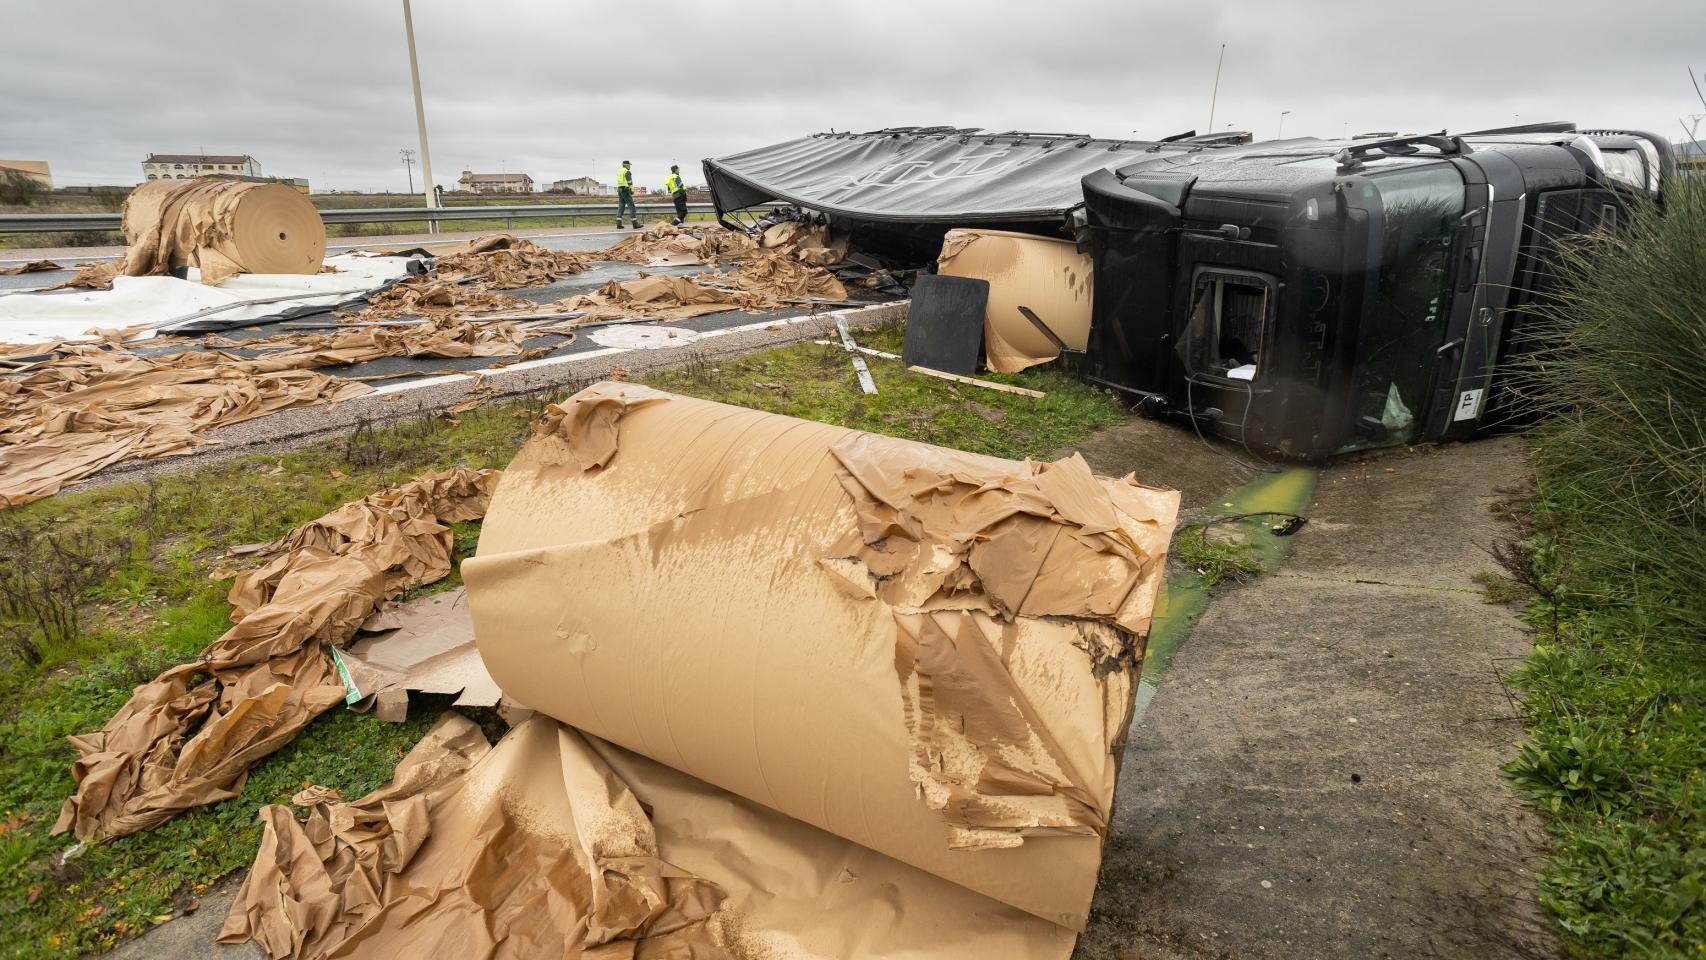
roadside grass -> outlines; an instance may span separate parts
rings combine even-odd
[[[1086,386],[1067,373],[1051,368],[1036,368],[1017,374],[978,373],[979,378],[1045,391],[1044,398],[1031,398],[911,373],[895,361],[866,357],[879,393],[867,396],[860,391],[849,354],[839,347],[808,344],[718,361],[701,360],[642,378],[646,384],[672,392],[990,455],[1019,459],[1044,457],[1077,441],[1096,428],[1123,420],[1122,404],[1108,392]],[[904,334],[902,325],[855,332],[861,346],[899,354]]]
[[[67,493],[0,513],[0,525],[31,525],[41,537],[84,536],[126,547],[103,577],[79,597],[78,626],[70,638],[51,639],[26,620],[3,624],[27,631],[39,647],[39,664],[0,652],[0,957],[65,958],[101,950],[193,906],[196,893],[252,861],[260,833],[257,808],[287,799],[311,781],[356,797],[383,783],[450,698],[417,705],[406,724],[388,724],[337,708],[315,721],[289,746],[257,763],[239,797],[190,811],[154,830],[77,849],[70,837],[47,835],[72,784],[70,767],[75,755],[65,736],[98,729],[137,687],[167,667],[189,661],[229,626],[228,581],[210,580],[229,546],[272,540],[299,524],[395,481],[454,465],[502,467],[524,440],[544,403],[575,391],[567,385],[551,395],[489,405],[447,420],[420,415],[395,426],[369,427],[292,452],[241,457],[144,482],[119,483]],[[663,389],[1006,457],[1042,457],[1123,416],[1118,400],[1056,371],[1038,370],[995,378],[1049,392],[1039,400],[924,377],[883,361],[871,361],[882,393],[872,398],[859,393],[846,353],[807,344],[650,375],[644,381]],[[858,333],[862,343],[898,351],[901,329]],[[474,552],[479,524],[456,524],[457,559]],[[460,580],[454,575],[420,592],[448,589]]]
[[[1624,235],[1566,250],[1559,304],[1546,312],[1535,340],[1537,351],[1517,372],[1544,421],[1531,437],[1537,486],[1521,515],[1527,526],[1516,548],[1502,551],[1511,578],[1535,590],[1526,616],[1537,632],[1534,654],[1508,679],[1521,690],[1529,737],[1505,774],[1545,815],[1556,844],[1541,877],[1541,898],[1583,955],[1621,957],[1706,956],[1706,182],[1683,180],[1669,194],[1665,211],[1638,210]]]
[[[1202,578],[1202,587],[1212,588],[1223,582],[1242,582],[1260,576],[1266,570],[1254,547],[1249,544],[1205,535],[1202,525],[1190,525],[1179,528],[1172,542],[1169,559],[1181,567],[1194,572]]]

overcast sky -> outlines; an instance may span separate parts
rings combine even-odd
[[[1216,55],[1227,45],[1214,123],[1273,138],[1285,109],[1284,134],[1332,136],[1369,130],[1435,131],[1547,120],[1641,128],[1679,139],[1679,118],[1703,111],[1686,71],[1706,69],[1706,3],[1701,0],[1578,0],[1378,3],[1367,0],[1168,0],[930,3],[919,0],[543,2],[414,0],[414,18],[435,178],[450,188],[461,170],[526,172],[539,182],[588,174],[609,183],[621,158],[633,159],[640,184],[659,185],[672,161],[699,183],[698,160],[822,130],[933,124],[1150,137],[1207,127]],[[60,185],[137,182],[148,152],[250,153],[270,176],[309,177],[315,189],[404,190],[399,148],[417,146],[400,0],[273,0],[267,3],[83,1],[50,16],[39,6],[8,6],[0,78],[0,159],[46,159]]]

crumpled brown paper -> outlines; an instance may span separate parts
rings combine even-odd
[[[345,319],[367,323],[407,316],[441,319],[479,313],[534,308],[533,302],[494,291],[538,286],[588,269],[587,258],[581,254],[547,249],[527,240],[499,233],[468,242],[394,252],[439,251],[430,272],[411,276],[368,298],[368,305],[359,311],[341,313]]]
[[[685,277],[642,274],[633,280],[611,280],[594,293],[581,295],[556,302],[555,307],[563,311],[580,313],[568,326],[607,320],[636,318],[675,320],[739,309],[758,309],[766,305],[762,300],[737,293],[705,287]]]
[[[76,272],[74,276],[60,283],[41,288],[41,292],[75,288],[106,289],[111,287],[113,279],[118,273],[121,266],[120,261],[100,261],[80,262],[75,265]]]
[[[1064,960],[1074,944],[1071,931],[993,901],[542,716],[522,723],[489,751],[472,723],[450,714],[403,760],[392,783],[351,804],[324,787],[309,787],[292,801],[312,809],[303,823],[282,806],[265,808],[262,847],[219,935],[226,944],[253,938],[273,957],[393,956],[651,958],[833,960],[869,956],[907,960]]]
[[[360,363],[386,356],[453,358],[518,356],[528,334],[508,321],[470,322],[447,317],[407,327],[369,327],[325,334],[288,334],[241,344],[264,353],[246,358],[223,352],[190,351],[164,356],[136,355],[118,345],[122,332],[113,330],[105,345],[56,343],[15,349],[26,355],[55,350],[61,355],[28,365],[26,376],[0,381],[0,508],[36,500],[121,461],[187,453],[204,441],[200,434],[206,430],[259,417],[285,408],[344,400],[371,392],[366,384],[314,372],[314,368]]]
[[[8,266],[0,266],[0,276],[9,276],[37,272],[55,271],[63,268],[56,262],[49,260],[36,260]]]
[[[640,233],[631,235],[597,254],[598,259],[623,261],[650,266],[700,264],[716,264],[719,260],[749,256],[757,246],[746,234],[728,230],[715,223],[688,223],[679,225],[659,223]]]
[[[812,297],[836,300],[845,299],[848,295],[846,288],[835,275],[823,269],[771,250],[740,262],[732,273],[701,275],[700,280],[712,280],[752,294],[761,295],[777,303],[782,298]]]
[[[358,801],[346,803],[322,787],[298,794],[297,801],[312,808],[306,823],[298,823],[285,806],[267,806],[262,846],[218,938],[229,944],[255,938],[274,959],[293,954],[298,959],[441,954],[447,957],[661,957],[724,958],[702,923],[724,899],[717,887],[661,859],[650,821],[636,797],[580,735],[543,718],[525,723],[491,749],[474,723],[449,713],[400,765],[392,782]]]
[[[371,323],[406,316],[434,319],[445,319],[472,314],[523,309],[535,306],[528,300],[496,292],[479,283],[463,284],[450,279],[440,279],[435,272],[408,278],[368,297],[367,306],[357,311],[342,311],[338,316],[355,323]]]
[[[670,395],[632,384],[600,384],[563,403],[511,465],[484,526],[479,555],[463,564],[479,647],[493,678],[517,701],[722,788],[1065,927],[1082,928],[1095,882],[1117,768],[1178,495],[1092,475],[1079,458],[1051,464],[1015,463]]]
[[[118,270],[128,276],[162,275],[184,266],[198,267],[202,284],[215,285],[238,273],[287,274],[318,274],[325,254],[325,227],[311,201],[287,185],[219,177],[201,177],[190,180],[162,180],[146,182],[133,189],[124,202],[123,227],[127,248]]]
[[[78,789],[65,803],[52,832],[72,831],[79,839],[126,835],[157,825],[186,809],[236,796],[254,762],[285,744],[313,718],[344,698],[345,690],[328,650],[344,644],[381,603],[410,587],[448,574],[454,537],[448,523],[482,517],[499,474],[459,467],[388,488],[298,528],[272,546],[285,552],[263,566],[240,575],[230,593],[235,625],[205,650],[198,661],[173,668],[141,687],[101,730],[68,738],[81,755],[72,770]]]
[[[0,507],[12,506],[54,494],[62,487],[119,461],[186,453],[203,441],[197,434],[212,427],[244,421],[290,407],[336,401],[370,392],[371,388],[305,369],[320,364],[247,359],[221,353],[190,351],[164,356],[140,356],[115,345],[59,344],[62,355],[34,364],[23,377],[0,381]]]

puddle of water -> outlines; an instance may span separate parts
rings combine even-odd
[[[1174,575],[1163,585],[1152,624],[1136,702],[1136,718],[1140,718],[1154,696],[1163,674],[1206,606],[1209,596],[1200,575],[1188,572]],[[1292,467],[1257,477],[1218,503],[1215,514],[1235,514],[1274,511],[1303,514],[1310,503],[1319,471],[1308,467]],[[1284,518],[1258,517],[1226,525],[1244,536],[1267,574],[1275,571],[1289,551],[1294,538],[1273,536],[1270,527]]]

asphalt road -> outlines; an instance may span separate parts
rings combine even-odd
[[[444,371],[479,371],[507,358],[481,357],[455,359],[388,357],[365,363],[323,369],[332,375],[350,377],[394,376],[398,379],[383,382],[387,394],[441,381]],[[598,261],[587,271],[548,284],[504,292],[540,305],[594,291],[610,281],[633,278],[641,273],[690,276],[708,269],[702,266],[644,267],[624,262]],[[667,323],[668,328],[699,334],[758,324],[763,325],[824,311],[799,306],[755,312],[735,310]],[[338,320],[329,310],[288,320],[220,331],[218,335],[233,341],[255,340],[287,333],[315,334],[336,332],[326,327]],[[527,238],[551,249],[578,251],[602,250],[633,231],[594,230],[577,232],[535,233]],[[554,360],[607,350],[588,330],[572,338],[559,335],[546,335],[527,339],[524,349],[551,348],[548,359]],[[71,276],[70,270],[45,272],[0,277],[0,292],[49,285]],[[375,238],[329,246],[329,252],[399,245],[415,241],[441,240],[462,235],[442,235],[434,239],[423,236]],[[130,347],[144,355],[161,355],[204,348],[195,343],[150,347],[145,340]],[[894,302],[894,298],[856,291],[853,297],[873,303]],[[695,338],[685,332],[669,346],[682,347],[692,344]],[[237,347],[224,349],[244,357],[256,353]],[[5,341],[4,330],[0,328],[0,343]]]

